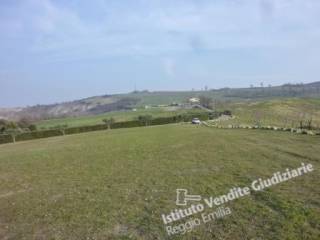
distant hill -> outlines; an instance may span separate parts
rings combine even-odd
[[[132,107],[136,105],[139,99],[125,96],[119,97],[115,95],[113,96],[100,96],[79,100],[74,101],[48,105],[38,105],[30,107],[20,108],[12,108],[0,109],[0,119],[2,118],[12,120],[17,120],[23,118],[27,118],[31,120],[37,120],[55,118],[59,118],[76,116],[93,115],[111,111],[131,109]]]
[[[38,105],[30,107],[20,108],[0,108],[0,118],[15,120],[23,118],[28,118],[32,120],[36,120],[77,116],[94,115],[117,110],[126,110],[147,105],[154,105],[169,104],[174,102],[179,103],[185,102],[191,97],[197,97],[203,95],[210,97],[216,100],[225,101],[259,100],[277,98],[299,97],[320,98],[320,82],[314,82],[305,84],[285,84],[281,86],[256,87],[246,88],[231,88],[215,89],[204,91],[159,91],[155,92],[143,91],[136,91],[131,93],[111,95],[97,96],[74,101],[48,105]]]
[[[304,85],[310,87],[319,88],[320,86],[320,81],[316,82],[306,84]]]

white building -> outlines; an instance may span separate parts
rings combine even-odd
[[[194,98],[190,98],[189,101],[191,103],[195,104],[196,103],[200,103],[200,99],[198,98],[192,97]]]

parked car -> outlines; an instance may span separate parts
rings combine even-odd
[[[197,118],[193,118],[192,120],[192,124],[201,124],[201,121]]]

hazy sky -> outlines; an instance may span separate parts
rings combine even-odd
[[[181,90],[200,89],[206,85],[210,88],[231,87],[246,87],[252,84],[257,85],[261,82],[274,85],[289,82],[305,82],[320,81],[320,0],[89,0],[0,0],[0,107],[9,106],[19,106],[59,102],[97,95],[133,91],[135,84],[138,89],[161,90]]]

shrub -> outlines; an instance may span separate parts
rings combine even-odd
[[[31,131],[36,131],[37,130],[37,126],[33,124],[32,124],[28,126],[28,129]]]
[[[315,133],[313,131],[309,130],[307,132],[308,135],[315,135]]]
[[[220,114],[217,112],[210,112],[208,115],[209,120],[212,120],[219,117]]]
[[[225,115],[232,116],[232,112],[230,110],[226,110],[221,114]]]

